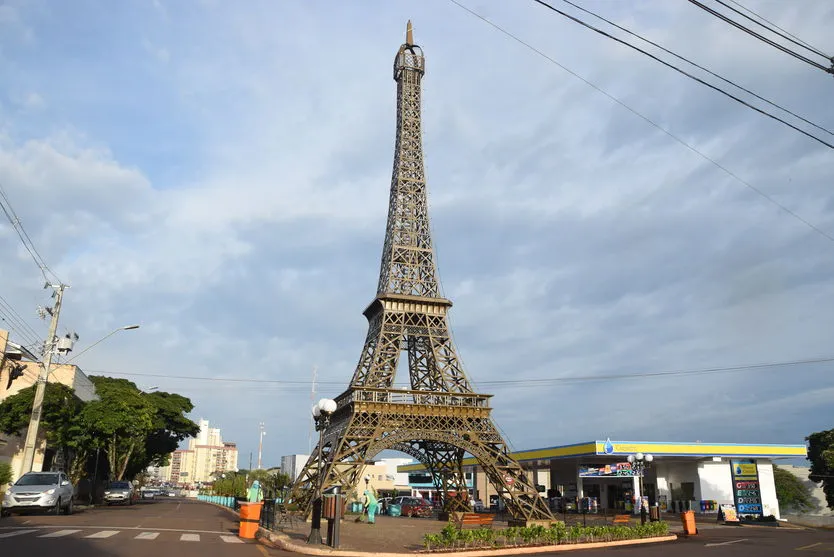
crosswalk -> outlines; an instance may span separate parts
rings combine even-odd
[[[36,538],[54,538],[75,537],[95,540],[99,539],[122,538],[126,537],[141,541],[175,541],[188,542],[215,541],[219,540],[225,543],[245,543],[235,535],[225,535],[218,533],[202,533],[167,531],[112,530],[80,529],[69,529],[49,530],[38,528],[27,528],[25,529],[15,529],[8,531],[0,531],[0,539],[24,536]]]

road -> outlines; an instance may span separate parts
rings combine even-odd
[[[131,506],[104,507],[79,511],[70,516],[24,515],[0,519],[0,555],[16,556],[109,557],[169,557],[265,557],[279,554],[253,541],[243,541],[237,537],[238,523],[234,515],[223,509],[211,505],[178,498],[143,501]]]
[[[677,542],[595,550],[589,550],[576,553],[576,557],[670,557],[734,557],[743,556],[770,557],[831,555],[834,550],[834,532],[818,530],[744,526],[745,527],[725,527],[713,529],[702,528],[698,535],[690,537],[681,537]],[[565,553],[556,553],[560,557],[565,557]]]

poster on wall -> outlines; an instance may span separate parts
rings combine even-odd
[[[744,460],[731,460],[730,463],[734,497],[736,510],[738,515],[762,515],[763,512],[759,479],[757,466],[754,460],[746,459]]]
[[[579,465],[579,477],[630,477],[635,476],[632,464],[628,462],[607,464]]]

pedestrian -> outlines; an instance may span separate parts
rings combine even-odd
[[[380,501],[380,514],[384,515],[387,514],[387,513],[388,497],[384,498]]]
[[[375,524],[375,516],[378,507],[378,503],[376,498],[371,490],[364,490],[364,505],[367,512],[368,520],[368,524]]]

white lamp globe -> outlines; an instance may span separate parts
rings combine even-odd
[[[319,404],[322,412],[331,413],[335,412],[337,405],[335,401],[331,399],[320,399]]]
[[[312,407],[312,415],[317,418],[318,417],[320,416],[320,411],[319,404],[314,404]]]
[[[642,452],[638,452],[636,455],[636,459],[639,460],[643,460],[644,458],[644,456]]]
[[[628,455],[627,460],[630,463],[632,463],[636,460],[635,459],[634,455]]]
[[[646,462],[652,462],[654,457],[650,454],[646,454],[645,457]]]

